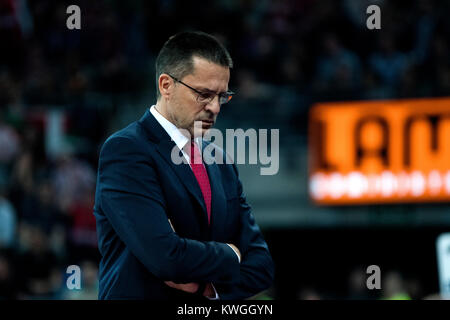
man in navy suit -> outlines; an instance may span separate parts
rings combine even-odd
[[[201,160],[201,149],[209,143],[200,139],[213,125],[222,105],[231,100],[232,92],[227,89],[232,61],[228,52],[213,36],[200,32],[182,32],[173,36],[165,43],[156,60],[157,103],[147,110],[140,120],[115,133],[106,140],[100,153],[94,212],[96,218],[99,246],[101,255],[99,299],[242,299],[250,297],[271,286],[274,274],[273,262],[267,246],[257,225],[245,197],[236,166],[228,161],[226,153],[215,145],[213,158],[222,157],[222,163]],[[186,160],[179,164],[174,163],[173,154],[177,154]],[[194,130],[194,123],[201,126]]]

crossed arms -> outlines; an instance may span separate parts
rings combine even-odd
[[[132,137],[115,136],[107,141],[101,151],[99,167],[100,200],[103,211],[121,240],[150,272],[169,285],[185,284],[176,289],[192,292],[196,288],[195,283],[213,283],[222,299],[242,299],[253,295],[270,286],[273,278],[273,264],[267,247],[242,193],[242,187],[239,181],[241,231],[238,243],[234,244],[236,252],[228,244],[214,241],[200,241],[181,237],[174,232],[167,218],[164,198],[151,157],[142,152]],[[207,285],[204,294],[211,295]],[[240,264],[235,252],[242,256]]]

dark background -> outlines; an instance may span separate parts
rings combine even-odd
[[[450,5],[449,1],[282,0],[274,1],[239,0],[221,1],[132,0],[122,1],[62,1],[0,0],[0,243],[0,298],[19,299],[96,299],[98,252],[96,248],[95,220],[92,211],[99,147],[110,134],[137,119],[155,102],[154,61],[159,50],[170,35],[183,30],[201,30],[215,35],[227,46],[234,60],[230,88],[237,94],[221,111],[217,125],[218,129],[233,128],[280,128],[280,170],[276,176],[261,176],[257,165],[240,165],[240,172],[246,193],[273,255],[277,270],[275,285],[260,298],[289,299],[361,299],[402,298],[422,299],[439,292],[435,243],[437,235],[450,230],[449,204],[420,204],[317,207],[308,199],[307,172],[307,122],[309,108],[316,102],[450,96]],[[81,265],[83,291],[65,290],[66,267],[71,264]],[[381,268],[382,290],[369,291],[365,286],[366,268],[373,263]],[[365,10],[372,3],[381,7],[381,30],[367,30]],[[81,30],[68,30],[66,9],[72,3],[81,7]]]

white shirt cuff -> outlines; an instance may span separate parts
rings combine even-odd
[[[214,291],[215,295],[216,296],[211,298],[207,297],[209,300],[219,300],[220,298],[213,284],[211,282],[211,285]]]
[[[232,247],[228,244],[227,244],[235,253],[238,259],[239,263],[241,262],[241,259],[239,255],[233,248],[234,247]]]

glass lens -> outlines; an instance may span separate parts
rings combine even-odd
[[[216,94],[214,93],[210,93],[204,92],[206,93],[198,93],[197,100],[198,102],[203,103],[209,103],[215,98]],[[219,103],[220,105],[228,103],[231,99],[232,98],[232,94],[228,93],[221,93],[223,94],[219,94]]]
[[[202,93],[198,94],[198,101],[201,102],[208,102],[212,101],[212,100],[215,96],[215,94],[211,93]]]
[[[225,93],[221,95],[220,96],[220,104],[225,104],[229,102],[231,100],[232,96],[231,94]]]

